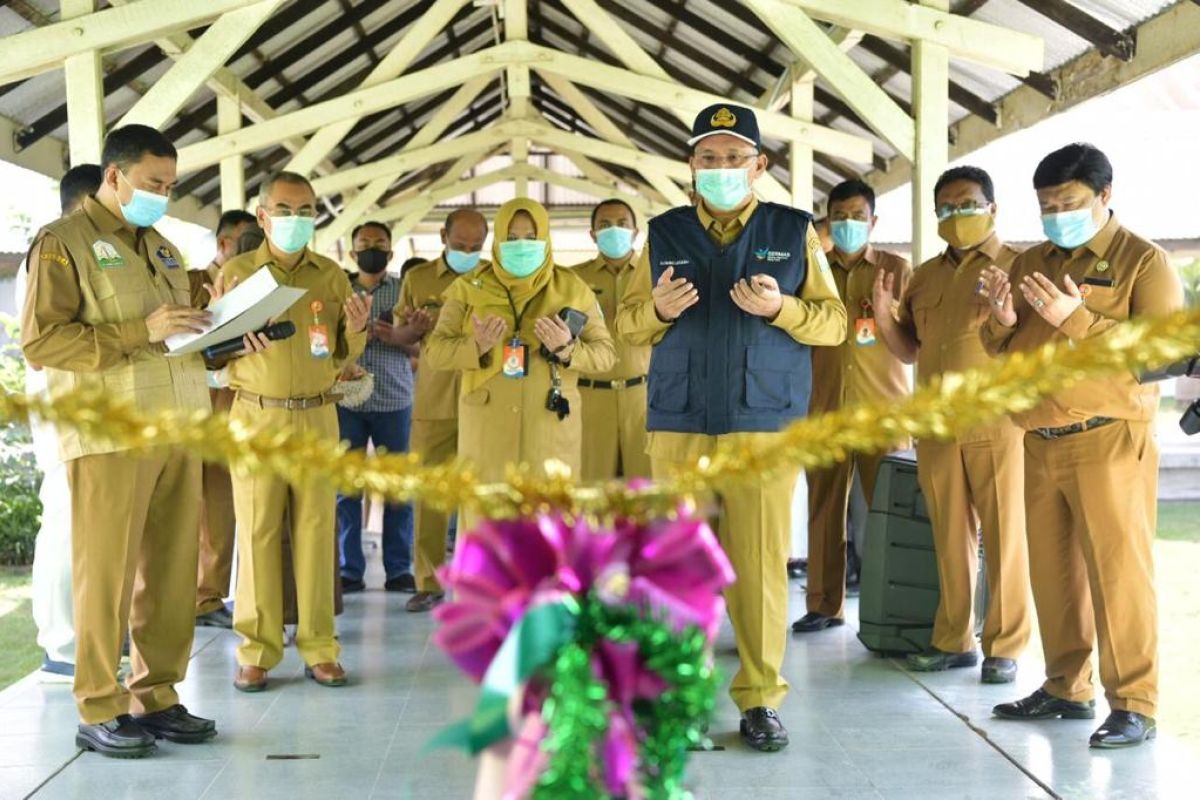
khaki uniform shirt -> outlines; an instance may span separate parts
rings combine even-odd
[[[625,263],[613,266],[600,254],[590,261],[578,265],[571,270],[585,281],[592,289],[604,317],[604,321],[615,343],[617,354],[617,361],[613,369],[595,376],[595,380],[625,380],[648,375],[651,347],[647,345],[633,345],[616,332],[616,320],[619,302],[634,275],[634,255],[630,254]]]
[[[906,367],[887,347],[874,328],[874,314],[871,304],[875,273],[880,267],[894,274],[895,286],[903,286],[912,272],[908,261],[898,255],[869,246],[854,256],[854,263],[846,263],[850,257],[832,250],[831,268],[838,292],[846,307],[847,331],[845,339],[835,347],[815,347],[812,351],[813,390],[810,405],[810,414],[833,411],[847,405],[885,400],[897,400],[909,394],[910,388]]]
[[[458,401],[461,385],[461,373],[456,370],[437,370],[428,365],[423,346],[416,371],[414,398],[412,410],[413,420],[455,420],[458,415]],[[459,275],[445,265],[444,256],[410,268],[405,275],[395,316],[398,325],[407,320],[408,313],[417,309],[423,309],[434,316],[435,325],[443,303],[443,295]]]
[[[1007,329],[990,316],[981,329],[982,344],[990,354],[1032,351],[1049,342],[1080,341],[1104,334],[1122,321],[1139,316],[1160,316],[1179,310],[1184,305],[1181,282],[1162,249],[1122,227],[1114,213],[1089,243],[1068,252],[1049,242],[1034,246],[1017,257],[1010,272],[1017,323]],[[1027,430],[1044,427],[1061,427],[1098,416],[1134,421],[1151,421],[1157,411],[1159,395],[1158,384],[1139,385],[1131,373],[1084,381],[1048,397],[1033,409],[1012,415],[1016,424]],[[1019,288],[1022,279],[1037,270],[1062,289],[1064,275],[1069,275],[1086,295],[1083,304],[1056,329],[1050,326],[1025,299]]]
[[[503,479],[506,465],[526,462],[539,472],[547,459],[561,460],[577,474],[581,468],[581,402],[577,385],[579,374],[594,375],[611,369],[615,361],[614,345],[596,307],[594,295],[584,282],[565,268],[551,267],[555,271],[548,284],[521,309],[520,338],[528,348],[525,377],[509,378],[501,372],[503,348],[512,340],[514,314],[504,299],[476,307],[468,305],[468,281],[476,280],[471,273],[462,277],[446,292],[438,323],[424,346],[422,365],[442,370],[462,370],[463,377],[459,411],[459,455],[475,464],[484,480]],[[557,314],[565,305],[584,312],[589,317],[572,351],[570,366],[558,367],[562,395],[569,403],[572,411],[563,421],[545,407],[552,380],[549,362],[538,353],[539,343],[533,327],[536,319]],[[474,337],[472,316],[484,317],[494,315],[505,320],[508,332],[492,351],[480,357]]]
[[[835,283],[815,230],[810,225],[806,240],[807,275],[797,297],[784,297],[782,308],[771,324],[785,331],[798,342],[811,345],[835,345],[843,341],[846,334],[846,310],[838,296]],[[659,342],[673,323],[659,319],[653,302],[650,248],[648,242],[642,251],[622,299],[616,326],[621,335],[634,345],[651,345]],[[718,437],[667,431],[650,431],[648,435],[647,451],[652,457],[668,461],[689,462],[714,451]],[[723,247],[737,239],[757,208],[758,200],[753,197],[746,208],[736,217],[724,223],[714,218],[701,203],[697,208],[698,217],[711,239]],[[699,303],[708,302],[702,296]]]
[[[230,364],[230,384],[233,389],[248,391],[265,397],[279,399],[312,397],[330,391],[343,367],[360,356],[366,344],[366,333],[347,331],[344,304],[352,293],[350,281],[336,262],[306,249],[299,263],[289,269],[279,266],[266,243],[255,251],[242,254],[226,262],[223,268],[226,284],[237,277],[241,283],[262,268],[269,269],[278,284],[305,289],[306,293],[276,321],[293,321],[296,333],[288,339],[275,342],[264,352],[237,359]],[[324,325],[327,336],[329,357],[319,358],[313,356],[310,347],[310,325]],[[315,318],[311,307],[318,300],[323,306]]]
[[[978,331],[990,315],[989,301],[983,281],[983,272],[993,264],[1008,273],[1020,250],[1002,243],[994,233],[989,238],[957,260],[953,250],[949,249],[925,262],[913,272],[900,303],[898,325],[918,342],[917,381],[922,384],[943,373],[960,372],[988,367],[991,360],[982,345]],[[1004,437],[1015,428],[1009,417],[1002,417],[956,438],[959,442],[983,441]]]
[[[194,296],[178,250],[152,228],[131,229],[93,197],[87,197],[81,209],[45,227],[38,236],[28,256],[29,284],[22,315],[22,347],[29,364],[45,367],[51,393],[86,387],[99,388],[111,397],[128,401],[137,409],[148,412],[166,409],[201,410],[210,408],[202,359],[196,354],[168,359],[164,343],[151,344],[145,318],[163,304],[190,305]],[[123,449],[70,428],[60,431],[60,448],[64,461],[85,455],[115,452]]]

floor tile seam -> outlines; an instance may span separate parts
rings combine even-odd
[[[1066,800],[1061,795],[1029,768],[1022,764],[1014,754],[1008,752],[981,727],[973,723],[968,715],[959,711],[927,684],[911,671],[907,670],[893,657],[887,660],[891,666],[921,688],[940,705],[961,722],[966,728],[1042,790],[1053,800]]]
[[[35,797],[40,791],[51,783],[56,778],[61,774],[72,764],[82,756],[83,750],[77,750],[75,754],[68,759],[43,780],[30,792],[25,796],[25,800]]]
[[[405,713],[411,698],[411,693],[406,697],[394,724],[392,733],[389,739],[388,745],[380,762],[368,797],[374,796],[379,784],[385,767],[390,757]]]

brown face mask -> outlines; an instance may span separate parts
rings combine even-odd
[[[953,248],[959,250],[968,250],[978,245],[990,236],[994,229],[994,218],[991,214],[961,215],[956,214],[938,223],[938,235]]]

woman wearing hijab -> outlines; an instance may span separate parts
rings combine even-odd
[[[578,276],[553,264],[547,210],[533,199],[517,198],[502,205],[495,219],[492,263],[455,281],[447,291],[437,324],[428,339],[422,359],[432,368],[462,371],[458,456],[472,463],[485,481],[503,480],[507,464],[527,462],[537,474],[544,474],[544,461],[557,458],[578,475],[581,467],[581,430],[577,376],[610,370],[616,359],[615,349],[592,290]],[[587,317],[576,337],[560,316],[568,308]]]

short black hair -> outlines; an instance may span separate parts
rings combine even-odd
[[[259,186],[259,204],[264,204],[275,184],[280,182],[306,186],[316,195],[315,190],[310,180],[305,176],[295,172],[283,170],[269,174]]]
[[[993,181],[988,173],[981,168],[970,166],[959,166],[947,170],[940,176],[935,185],[933,192],[935,198],[944,186],[955,181],[967,181],[978,185],[987,201],[990,203],[995,201]]]
[[[351,243],[356,238],[360,231],[366,228],[374,228],[383,232],[387,238],[388,242],[391,243],[391,230],[386,224],[381,222],[372,220],[373,221],[367,221],[353,228],[351,235]]]
[[[123,172],[140,162],[147,155],[169,158],[177,160],[178,156],[176,149],[161,132],[149,126],[132,124],[112,130],[105,139],[102,151],[101,167],[105,169],[114,165]]]
[[[257,250],[265,240],[266,236],[265,232],[260,226],[256,226],[245,231],[238,237],[237,244],[237,254],[241,254]]]
[[[63,176],[60,182],[60,202],[62,213],[66,214],[71,209],[79,205],[86,196],[93,195],[98,191],[103,179],[103,171],[99,165],[93,164],[79,164],[68,170]]]
[[[828,196],[827,209],[832,207],[833,203],[860,196],[866,200],[872,216],[875,212],[876,195],[873,188],[863,181],[858,179],[851,179],[842,182],[833,187]]]
[[[1039,164],[1034,173],[1033,184],[1035,189],[1041,189],[1066,183],[1077,180],[1083,183],[1097,193],[1112,184],[1113,170],[1111,163],[1105,154],[1093,145],[1086,143],[1073,143],[1050,153]]]
[[[238,209],[234,209],[223,212],[220,218],[215,232],[218,237],[229,235],[239,226],[247,223],[257,225],[257,220],[255,216],[243,210]]]
[[[595,229],[597,215],[600,209],[605,206],[616,205],[622,206],[629,212],[635,229],[637,226],[637,217],[635,211],[625,200],[618,198],[610,198],[600,201],[593,209],[591,215],[591,229]]]

